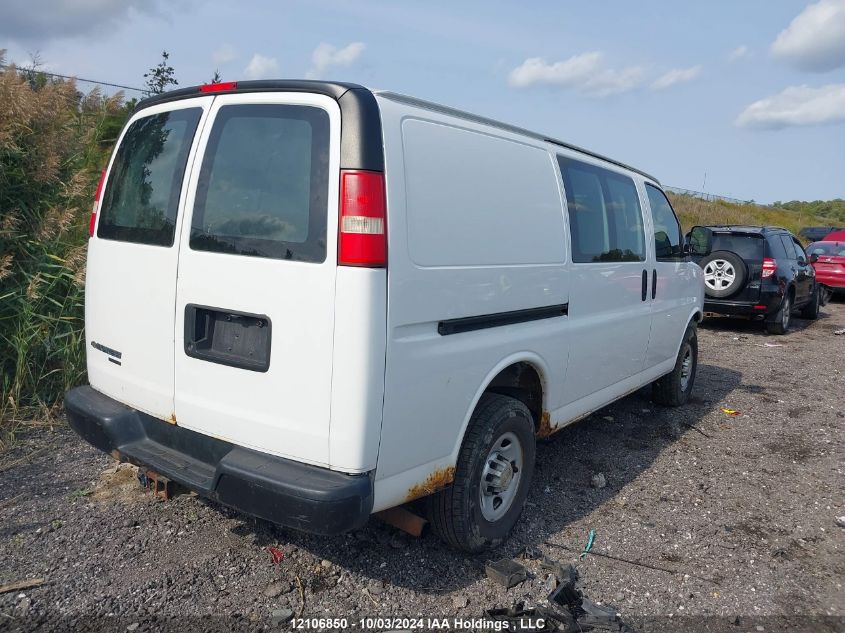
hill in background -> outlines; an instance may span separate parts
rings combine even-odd
[[[828,226],[845,224],[845,200],[840,199],[829,201],[777,203],[769,208],[753,204],[737,204],[721,200],[709,201],[687,195],[680,195],[669,192],[668,197],[680,218],[683,229],[686,232],[696,225],[732,224],[780,226],[797,235],[801,228],[812,226]]]

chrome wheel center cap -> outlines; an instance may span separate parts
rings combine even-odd
[[[514,477],[513,467],[509,461],[501,455],[497,455],[492,461],[491,466],[494,474],[489,483],[488,488],[491,493],[497,494],[506,491],[509,487]]]

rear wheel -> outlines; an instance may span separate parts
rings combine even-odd
[[[677,357],[674,369],[669,373],[659,379],[652,384],[652,399],[658,404],[665,406],[680,406],[687,402],[693,387],[697,371],[698,350],[697,341],[697,332],[695,326],[691,325],[686,331]]]
[[[766,322],[766,330],[772,334],[782,335],[787,333],[791,319],[791,315],[793,303],[791,293],[787,293],[783,300],[780,308],[772,320]]]
[[[497,546],[505,540],[516,523],[523,509],[534,468],[535,454],[534,426],[530,412],[524,404],[514,398],[497,394],[484,394],[472,416],[459,456],[453,486],[428,497],[428,514],[433,530],[449,545],[468,552],[478,552]]]
[[[803,307],[800,313],[802,318],[810,320],[815,320],[818,318],[821,299],[821,291],[817,283],[812,293],[809,303]]]

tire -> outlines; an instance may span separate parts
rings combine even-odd
[[[652,398],[655,403],[663,406],[676,407],[685,404],[688,400],[693,388],[697,370],[698,353],[697,332],[695,325],[690,325],[685,332],[673,370],[669,373],[652,383]]]
[[[428,497],[427,513],[433,530],[441,539],[454,548],[473,553],[496,547],[506,539],[522,513],[530,485],[535,463],[535,430],[531,414],[525,405],[517,399],[499,394],[486,393],[481,398],[470,420],[457,462],[454,482],[450,487]],[[497,494],[492,485],[504,464],[511,469],[506,488]],[[482,492],[482,478],[486,483],[487,493]],[[496,505],[497,496],[501,502]]]
[[[800,314],[801,318],[809,320],[817,320],[819,315],[819,311],[821,299],[821,288],[816,283],[809,302],[801,309]]]
[[[820,299],[820,306],[825,306],[830,300],[832,296],[832,291],[828,287],[824,285],[819,285]]]
[[[784,298],[780,308],[774,316],[772,320],[766,322],[766,329],[770,334],[783,335],[787,333],[790,324],[793,301],[791,292],[787,292]]]
[[[744,287],[747,279],[747,268],[741,257],[731,251],[715,251],[701,260],[699,264],[704,272],[705,293],[712,298],[728,298]]]

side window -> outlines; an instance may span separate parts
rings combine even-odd
[[[215,119],[201,168],[192,219],[190,249],[242,255],[320,263],[326,259],[329,133],[330,129],[328,114],[319,107],[257,104],[222,106]]]
[[[795,252],[796,259],[802,259],[806,261],[807,258],[804,250],[802,245],[798,241],[793,238],[793,245]]]
[[[787,236],[782,234],[779,236],[785,251],[787,259],[793,260],[796,259],[792,240]]]
[[[655,186],[646,183],[646,190],[651,210],[655,236],[655,249],[657,259],[671,259],[683,257],[683,244],[680,224],[671,205],[663,192]]]
[[[172,246],[174,242],[175,226],[179,200],[189,149],[201,115],[201,108],[187,108],[140,118],[131,124],[117,150],[105,189],[97,232],[98,238],[162,246]]]
[[[633,180],[620,174],[588,164],[559,156],[558,160],[563,178],[567,201],[572,247],[573,263],[636,261],[645,261],[645,239],[641,208]]]
[[[777,261],[791,258],[791,255],[787,255],[787,251],[784,244],[779,235],[771,236],[768,241],[770,251],[769,256],[773,257]]]

